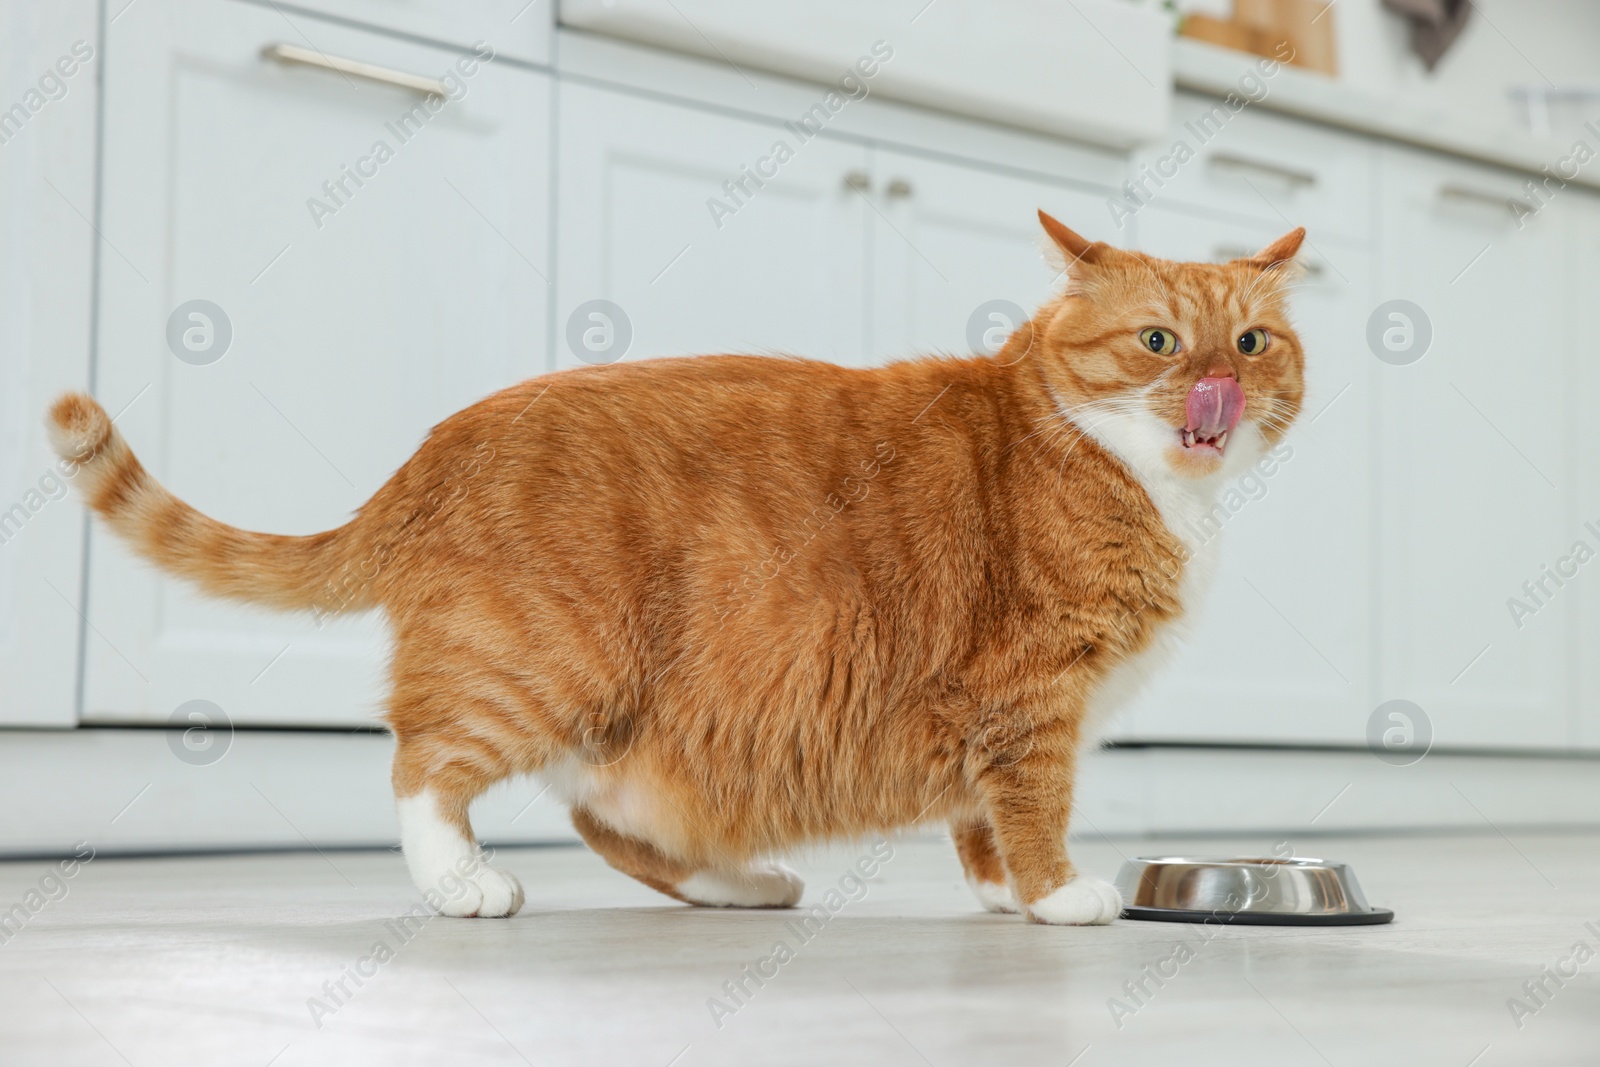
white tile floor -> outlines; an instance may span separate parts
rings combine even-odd
[[[1600,1063],[1600,957],[1536,1004],[1522,986],[1584,942],[1600,953],[1600,834],[1314,839],[1295,848],[1353,862],[1372,901],[1398,912],[1393,926],[1319,931],[1284,928],[1227,928],[1209,940],[1191,926],[1121,922],[1104,929],[1047,928],[976,910],[947,844],[903,841],[872,886],[803,944],[789,925],[795,913],[691,910],[652,894],[575,847],[502,852],[501,858],[529,887],[529,905],[512,921],[429,920],[404,944],[387,923],[415,899],[398,856],[381,852],[93,861],[0,949],[0,1065],[77,1065],[517,1064],[695,1065],[710,1064],[1176,1064],[1497,1067],[1503,1065]],[[1271,839],[1239,841],[1078,843],[1079,866],[1110,876],[1124,853],[1272,851]],[[742,967],[769,956],[780,939],[797,950],[719,1029],[707,1004]],[[397,950],[346,1002],[316,1024],[309,1003],[383,941]],[[833,849],[803,859],[810,904],[843,874],[862,849]],[[1171,954],[1181,938],[1194,955],[1138,1006],[1123,985]],[[22,861],[0,865],[0,911],[23,899],[50,865]],[[1539,1010],[1516,1023],[1507,1002],[1515,996]],[[1137,1010],[1113,1019],[1112,997]]]

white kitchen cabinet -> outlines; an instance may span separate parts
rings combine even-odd
[[[370,63],[377,79],[262,58],[268,45],[305,43],[273,8],[205,0],[144,0],[108,26],[104,134],[104,220],[97,392],[148,467],[180,496],[221,521],[260,531],[308,533],[341,524],[411,454],[434,423],[492,391],[544,370],[547,339],[549,86],[546,76],[500,63],[465,65],[462,54],[295,14],[294,23],[314,24],[314,53]],[[237,723],[329,725],[369,721],[381,701],[384,629],[376,617],[316,622],[213,602],[150,570],[96,524],[90,548],[84,716],[95,721],[163,721],[188,699],[211,700]],[[226,351],[176,354],[168,333],[204,347],[206,322],[173,313],[193,299],[215,304],[232,335]],[[419,91],[383,81],[397,74],[438,79],[453,70],[466,89],[434,111]]]
[[[1362,325],[1370,305],[1372,258],[1364,248],[1324,242],[1321,250],[1304,249],[1300,258],[1307,271],[1291,296],[1294,322],[1306,354],[1306,391],[1301,415],[1283,443],[1284,453],[1241,477],[1225,491],[1202,551],[1219,554],[1215,583],[1194,618],[1184,649],[1110,733],[1119,740],[1362,744],[1370,710],[1370,487],[1373,360],[1363,341]],[[1153,207],[1138,216],[1141,250],[1170,259],[1223,261],[1256,252],[1287,229],[1228,222],[1196,214]]]
[[[1377,366],[1380,415],[1374,446],[1379,560],[1375,598],[1381,615],[1375,648],[1380,696],[1412,700],[1428,714],[1436,746],[1563,747],[1570,743],[1571,654],[1577,590],[1553,585],[1532,604],[1523,583],[1539,581],[1584,533],[1573,506],[1578,498],[1575,377],[1583,348],[1567,344],[1567,317],[1582,326],[1585,304],[1569,287],[1566,257],[1575,209],[1572,197],[1561,197],[1519,226],[1506,201],[1520,192],[1519,176],[1398,148],[1384,148],[1381,157],[1379,300],[1410,300],[1421,310],[1384,321],[1402,348],[1407,330],[1431,331],[1431,344],[1415,363]],[[1527,600],[1533,613],[1514,619],[1511,598]]]
[[[876,149],[873,153],[871,235],[872,293],[870,350],[881,358],[938,352],[963,354],[980,347],[973,340],[999,339],[1019,322],[993,302],[1008,301],[1030,316],[1051,294],[1060,277],[1043,256],[1046,240],[1036,214],[1042,208],[1087,237],[1114,241],[1115,232],[1104,206],[1106,192],[1016,177],[984,168],[956,164],[890,149]]]
[[[1440,746],[1549,748],[1600,742],[1582,708],[1600,704],[1600,672],[1577,664],[1578,636],[1599,631],[1569,585],[1516,621],[1507,607],[1600,518],[1600,477],[1573,457],[1594,453],[1577,399],[1600,386],[1569,352],[1583,340],[1574,294],[1588,289],[1564,264],[1576,240],[1582,265],[1600,253],[1600,210],[1573,193],[1520,226],[1493,200],[1518,192],[1519,178],[1244,108],[1203,143],[1186,124],[1211,103],[1180,95],[1172,136],[1193,138],[1197,152],[1120,228],[1093,173],[1047,174],[958,137],[932,147],[861,111],[819,136],[784,122],[788,98],[766,120],[669,97],[670,87],[610,86],[590,68],[561,82],[504,62],[459,77],[466,91],[403,138],[394,125],[422,99],[414,89],[260,56],[276,42],[421,78],[438,78],[463,57],[443,10],[425,0],[391,9],[351,0],[316,5],[340,20],[258,4],[144,0],[110,25],[106,45],[104,220],[97,390],[154,472],[206,512],[246,528],[305,533],[340,523],[408,456],[431,424],[492,390],[546,369],[679,354],[780,351],[858,366],[925,352],[966,352],[996,317],[974,314],[994,300],[1031,312],[1053,288],[1034,211],[1041,206],[1084,234],[1179,258],[1212,259],[1256,248],[1298,222],[1311,226],[1310,275],[1294,297],[1309,357],[1306,408],[1273,475],[1247,486],[1216,543],[1223,565],[1186,651],[1112,731],[1121,740],[1361,744],[1375,704],[1401,696],[1424,707]],[[328,625],[214,604],[149,571],[97,527],[90,544],[84,713],[90,720],[163,721],[186,699],[211,699],[239,723],[338,724],[364,721],[381,700],[383,626],[371,617]],[[1380,362],[1368,344],[1368,322],[1380,302],[1404,298],[1422,306],[1433,335],[1427,356],[1407,366]],[[216,362],[180,359],[168,345],[169,318],[190,300],[208,300],[226,315],[232,343]],[[1131,161],[1135,179],[1171,148],[1158,146]],[[549,20],[536,4],[507,40]],[[885,106],[921,134],[934,119]],[[510,21],[515,3],[477,17]]]
[[[732,352],[780,352],[858,365],[865,357],[865,245],[869,208],[864,198],[866,157],[864,148],[779,124],[743,120],[635,95],[566,82],[560,91],[558,259],[554,366],[561,367],[663,356]]]

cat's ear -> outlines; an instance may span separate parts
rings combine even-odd
[[[1047,235],[1066,258],[1065,267],[1069,270],[1078,263],[1095,263],[1110,246],[1102,242],[1091,242],[1067,227],[1040,208],[1038,214],[1039,220]]]
[[[1250,262],[1262,268],[1267,269],[1292,260],[1298,252],[1306,235],[1305,227],[1298,227],[1279,238],[1250,258]]]

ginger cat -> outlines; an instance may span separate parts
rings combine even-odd
[[[1075,871],[1065,848],[1077,756],[1148,674],[1202,588],[1209,555],[1184,539],[1224,485],[1278,441],[1302,406],[1303,353],[1284,306],[1301,228],[1252,257],[1221,265],[1170,262],[1088,241],[1040,212],[1069,281],[994,357],[924,358],[862,370],[797,359],[730,356],[666,359],[563,371],[510,387],[448,418],[346,526],[306,537],[247,533],[198,514],[150,477],[94,399],[69,394],[50,412],[57,451],[80,464],[90,506],[149,560],[219,596],[302,611],[386,610],[396,636],[388,719],[398,743],[393,772],[406,862],[425,894],[458,875],[463,891],[439,905],[450,915],[509,916],[524,902],[518,879],[484,862],[468,820],[468,804],[497,779],[530,772],[554,784],[584,839],[616,869],[691,905],[794,906],[803,886],[773,855],[797,844],[941,820],[950,826],[971,885],[984,906],[1045,923],[1106,924],[1122,910],[1114,887]]]

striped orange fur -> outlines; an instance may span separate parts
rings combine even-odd
[[[703,884],[757,884],[762,858],[807,841],[884,832],[931,819],[951,825],[969,875],[991,900],[1043,921],[1106,921],[1058,903],[1076,876],[1065,849],[1077,756],[1098,727],[1097,706],[1119,666],[1136,661],[1184,612],[1189,555],[1151,479],[1205,491],[1278,440],[1301,407],[1303,354],[1287,316],[1285,278],[1304,231],[1293,232],[1254,258],[1221,265],[1175,263],[1088,242],[1042,215],[1070,280],[995,357],[923,358],[862,370],[797,359],[727,356],[653,360],[559,372],[512,387],[450,417],[344,527],[304,538],[245,532],[203,516],[171,495],[143,467],[94,399],[69,394],[50,413],[57,450],[80,463],[91,507],[149,561],[215,595],[301,611],[385,610],[396,637],[387,717],[398,743],[393,780],[402,805],[421,796],[470,851],[469,802],[507,775],[544,774],[573,805],[576,828],[612,865],[669,894],[701,903],[793,903],[789,896],[720,899]],[[1237,435],[1217,457],[1183,445],[1186,398],[1200,378],[1235,378],[1246,403]],[[456,913],[507,914],[522,900],[486,888]],[[436,838],[415,841],[405,840],[419,883],[429,879]],[[1184,347],[1162,356],[1140,340],[1150,326],[1174,332]],[[1153,432],[1161,472],[1118,442]],[[1267,350],[1247,358],[1237,340],[1249,329],[1266,330]]]

